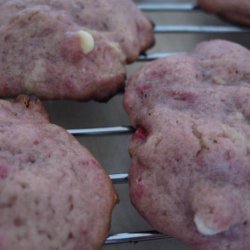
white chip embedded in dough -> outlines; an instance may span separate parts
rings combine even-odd
[[[79,31],[78,32],[80,38],[81,48],[83,53],[86,54],[90,53],[94,48],[95,42],[93,37],[90,33],[86,31],[81,30]]]
[[[194,218],[194,221],[196,225],[197,230],[202,234],[206,236],[211,236],[215,235],[220,232],[215,230],[208,227],[208,225],[206,225],[200,217],[196,214]]]

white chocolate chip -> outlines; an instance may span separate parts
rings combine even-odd
[[[80,38],[80,43],[82,52],[85,54],[87,54],[91,52],[94,48],[95,43],[94,40],[93,36],[88,32],[86,31],[81,30],[77,32],[79,33],[78,34]]]
[[[200,217],[196,214],[194,218],[194,221],[196,225],[196,227],[199,232],[200,233],[206,236],[211,236],[215,235],[220,232],[218,231],[217,231],[211,228],[204,223]]]
[[[121,51],[119,44],[115,42],[111,42],[109,43],[110,47],[111,47],[115,50],[119,52]]]
[[[33,68],[27,76],[25,83],[25,87],[29,92],[33,92],[36,88],[38,83],[42,81],[45,81],[46,71],[46,64],[44,60],[43,59],[39,59],[33,62]]]
[[[237,120],[241,120],[241,121],[245,120],[245,119],[244,115],[240,112],[236,112],[232,115],[232,119],[233,118]]]

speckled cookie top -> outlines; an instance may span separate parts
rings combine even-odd
[[[127,93],[125,97],[125,106],[133,122],[136,123],[136,119],[151,108],[158,105],[163,105],[167,108],[188,114],[195,118],[213,118],[219,120],[238,120],[247,121],[250,114],[247,108],[244,107],[248,105],[250,74],[250,65],[249,61],[250,55],[249,51],[239,45],[224,41],[202,42],[192,53],[186,56],[178,56],[162,59],[146,65],[137,71],[130,80],[127,87]]]
[[[0,250],[83,250],[95,250],[100,249],[108,233],[112,208],[116,202],[116,195],[108,176],[91,154],[63,129],[48,122],[47,116],[39,101],[22,96],[15,104],[5,101],[0,101],[0,219]]]
[[[132,0],[101,0],[93,1],[85,0],[63,1],[55,0],[51,1],[43,0],[29,1],[10,0],[12,1],[0,1],[0,96],[14,96],[20,94],[34,94],[42,98],[55,99],[60,99],[64,98],[81,100],[94,99],[104,99],[109,97],[123,86],[125,77],[125,63],[134,61],[140,53],[150,47],[153,43],[152,24],[136,7]]]
[[[130,79],[126,88],[124,103],[132,124],[137,129],[130,144],[130,151],[132,158],[132,166],[130,170],[130,192],[132,201],[141,214],[157,229],[178,238],[195,249],[204,250],[231,250],[236,249],[247,250],[250,244],[249,240],[250,230],[249,223],[250,215],[249,211],[250,203],[249,186],[250,180],[250,128],[249,124],[250,114],[250,51],[241,46],[227,41],[216,40],[199,44],[192,53],[182,56],[169,57],[147,64],[137,71]]]

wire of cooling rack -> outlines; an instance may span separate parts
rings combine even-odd
[[[170,33],[250,33],[250,29],[232,25],[163,25],[156,25],[153,31],[157,34]],[[156,231],[147,231],[143,232],[122,233],[111,235],[108,237],[105,243],[106,245],[136,242],[147,241],[171,238],[170,236],[164,235]],[[116,126],[112,127],[89,128],[79,129],[69,129],[68,132],[75,136],[93,136],[114,135],[129,134],[134,132],[134,128],[130,126]],[[158,12],[163,11],[178,11],[189,12],[202,11],[197,5],[190,3],[146,3],[144,4],[138,4],[139,8],[144,11],[154,11]],[[160,53],[153,53],[140,55],[137,61],[142,62],[150,61],[169,56],[184,54],[187,52],[162,52]],[[110,178],[114,184],[123,184],[128,182],[128,173],[118,173],[116,174],[109,174]]]
[[[162,33],[244,33],[249,33],[250,29],[231,25],[222,25],[218,26],[214,25],[156,25],[154,29],[155,34]]]
[[[143,11],[151,11],[149,12],[158,11],[160,12],[165,11],[193,11],[200,10],[199,6],[195,5],[197,4],[189,3],[144,3],[140,4],[137,4],[138,8],[142,10]]]
[[[164,239],[168,238],[172,238],[172,237],[160,234],[159,232],[155,231],[144,231],[146,232],[127,233],[123,233],[112,235],[108,237],[105,243],[107,245],[116,244],[127,243],[131,243],[131,242],[135,243],[141,241],[147,241]]]
[[[132,126],[117,126],[115,127],[108,127],[96,128],[78,129],[72,129],[66,130],[71,134],[77,136],[77,135],[86,136],[91,135],[95,135],[99,136],[104,135],[122,134],[131,133],[135,130],[134,129]]]
[[[250,30],[250,29],[232,25],[156,25],[154,29],[155,34],[160,33],[234,33],[249,32]],[[198,6],[192,3],[146,3],[142,4],[138,4],[138,6],[141,10],[145,11],[149,11],[151,12],[156,11],[160,12],[165,11],[182,11],[186,12],[197,11],[202,11]]]

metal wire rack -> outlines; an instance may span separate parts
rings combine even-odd
[[[246,33],[250,34],[250,29],[233,25],[226,25],[156,25],[153,31],[157,34],[168,33],[191,33],[189,34],[198,33],[242,33],[240,34]],[[163,235],[156,231],[145,231],[143,232],[127,233],[122,233],[109,236],[106,241],[106,245],[134,242],[172,238],[169,236]],[[199,7],[194,4],[190,3],[145,3],[143,4],[138,4],[138,7],[142,10],[146,12],[189,12],[200,12],[202,11]],[[113,127],[100,127],[96,128],[76,129],[69,129],[68,132],[75,136],[98,136],[107,135],[111,136],[125,134],[130,134],[135,130],[130,126],[115,126]],[[153,53],[140,55],[137,61],[140,62],[145,62],[150,61],[164,57],[179,54],[185,54],[185,52],[161,52],[159,53]],[[128,182],[128,173],[120,173],[118,174],[110,174],[110,178],[114,184],[123,184]]]

